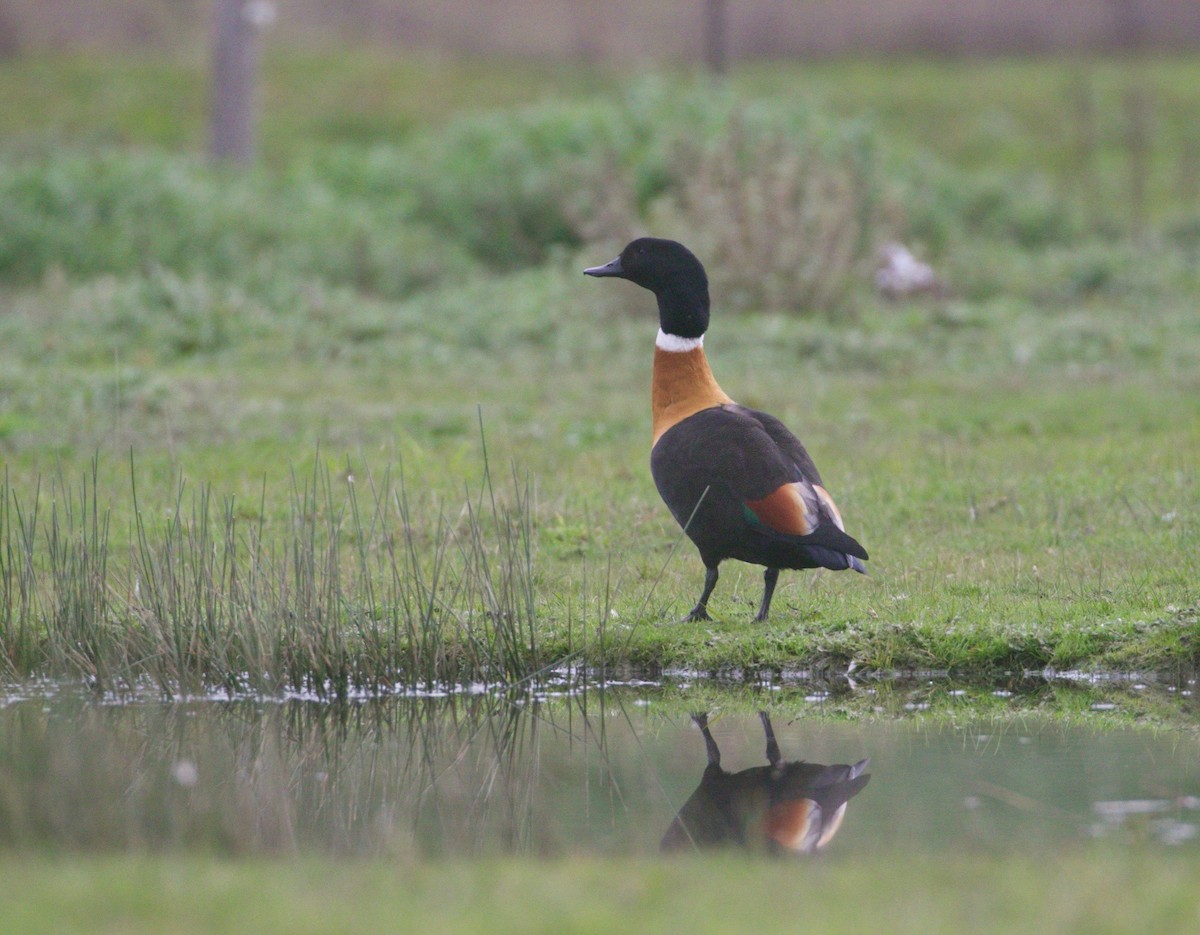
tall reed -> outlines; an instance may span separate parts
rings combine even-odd
[[[40,482],[29,495],[17,490],[5,474],[0,500],[0,675],[10,679],[39,674],[85,678],[99,690],[120,691],[150,682],[167,696],[214,692],[273,694],[293,692],[336,697],[466,683],[500,684],[526,679],[544,666],[536,640],[535,525],[531,485],[513,470],[510,487],[496,488],[485,449],[482,478],[474,491],[468,487],[456,512],[417,505],[403,472],[333,471],[319,464],[305,477],[293,476],[284,523],[268,523],[268,491],[264,488],[257,509],[242,510],[232,497],[219,498],[209,486],[175,485],[161,520],[147,503],[131,459],[126,543],[115,542],[112,518],[122,507],[101,507],[97,464],[76,484],[56,475],[47,498]]]

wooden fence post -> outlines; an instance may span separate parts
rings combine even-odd
[[[718,75],[726,74],[728,65],[728,22],[726,12],[726,0],[705,0],[704,25],[705,62],[710,71]]]
[[[255,134],[257,118],[257,77],[259,61],[258,31],[274,18],[274,5],[267,0],[215,0],[213,27],[209,149],[212,159],[243,165],[251,164],[255,155]]]

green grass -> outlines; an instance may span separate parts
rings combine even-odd
[[[154,531],[170,513],[177,475],[211,487],[216,502],[232,497],[239,517],[281,548],[289,535],[290,469],[310,473],[317,444],[333,498],[322,524],[344,514],[346,463],[358,477],[403,465],[411,497],[432,525],[438,503],[460,504],[483,470],[473,403],[482,401],[494,464],[515,463],[534,480],[535,578],[540,643],[548,659],[589,647],[590,659],[703,667],[856,661],[860,666],[956,668],[963,672],[1022,667],[1173,667],[1193,659],[1195,554],[1197,396],[1186,376],[1188,323],[1185,315],[1159,326],[1180,338],[1156,343],[1150,372],[1077,369],[1072,329],[1062,339],[1043,335],[1045,361],[1015,370],[972,356],[936,375],[919,372],[927,350],[889,311],[833,333],[866,359],[847,369],[847,347],[828,348],[832,365],[800,357],[807,402],[776,396],[772,374],[797,365],[794,348],[815,337],[827,343],[830,327],[764,315],[741,320],[735,334],[718,319],[709,346],[720,376],[745,401],[771,407],[802,431],[855,529],[874,554],[871,577],[804,574],[785,575],[771,628],[750,622],[759,587],[756,570],[729,565],[713,605],[720,622],[706,627],[674,625],[695,597],[702,569],[673,524],[658,503],[644,463],[648,328],[634,321],[555,323],[554,310],[584,301],[567,270],[556,277],[544,305],[548,335],[490,334],[481,348],[456,348],[453,336],[423,347],[447,362],[438,373],[413,381],[400,336],[381,336],[355,351],[351,360],[295,365],[284,375],[250,349],[148,369],[168,399],[158,411],[137,401],[152,389],[131,378],[100,406],[46,420],[58,438],[77,433],[76,451],[100,447],[97,485],[112,514],[110,540],[117,571],[131,547],[129,465],[116,446],[133,445],[145,520]],[[12,436],[12,488],[27,496],[44,447],[34,429]],[[994,320],[978,326],[979,351],[1030,338],[1027,322]],[[1102,346],[1130,340],[1128,320],[1086,318]],[[208,395],[188,408],[171,401],[203,369]],[[159,427],[174,434],[169,450],[145,442]],[[221,511],[213,511],[209,537],[223,542]],[[600,352],[612,363],[602,375],[587,365]],[[861,348],[851,334],[872,335],[877,347]],[[65,475],[66,490],[78,484],[79,468]]]
[[[194,95],[199,70],[165,64],[84,59],[5,62],[0,103],[14,128],[0,159],[0,453],[5,473],[3,574],[37,578],[36,613],[0,630],[13,673],[62,669],[93,674],[56,646],[52,607],[109,634],[118,672],[137,675],[163,653],[129,649],[130,621],[167,633],[179,613],[143,608],[145,571],[167,554],[191,556],[175,570],[233,618],[245,595],[211,569],[229,540],[239,556],[298,553],[336,560],[337,576],[314,570],[304,583],[332,582],[319,628],[325,637],[396,611],[399,593],[365,589],[392,574],[385,556],[398,522],[391,495],[358,501],[387,520],[355,529],[348,477],[403,477],[423,562],[435,556],[448,521],[483,529],[463,508],[486,475],[476,408],[482,409],[492,475],[530,480],[500,485],[496,512],[527,525],[536,650],[521,671],[561,658],[710,670],[807,665],[945,669],[984,675],[1013,668],[1183,668],[1196,662],[1200,427],[1200,279],[1186,161],[1150,158],[1142,224],[1126,224],[1130,184],[1119,116],[1102,106],[1088,197],[1073,195],[1061,157],[1071,114],[1038,89],[1083,75],[1105,102],[1136,77],[1161,101],[1151,152],[1185,154],[1197,61],[824,64],[744,70],[721,92],[683,78],[633,81],[584,75],[564,84],[559,72],[365,57],[272,60],[267,69],[266,165],[243,177],[206,168],[193,155],[199,116],[190,105],[169,118],[163,88]],[[698,159],[737,159],[751,177],[766,167],[735,145],[743,132],[824,148],[830,172],[853,153],[876,195],[840,206],[867,220],[865,249],[842,268],[828,309],[797,312],[722,284],[707,345],[719,380],[734,397],[782,416],[807,443],[854,532],[872,553],[871,576],[785,573],[769,628],[750,623],[761,583],[757,569],[727,564],[706,626],[676,625],[698,594],[702,568],[657,498],[646,467],[652,298],[630,285],[585,281],[581,266],[609,259],[631,223],[697,243],[704,222],[676,169],[680,145]],[[870,292],[870,247],[896,234],[923,247],[950,285],[948,297],[888,305]],[[106,531],[102,568],[82,511],[66,522],[85,485]],[[486,611],[486,577],[469,572],[466,603],[452,606],[461,619]],[[411,650],[416,628],[379,649],[384,668]],[[712,250],[714,274],[762,258]],[[34,551],[25,555],[20,522],[40,502]],[[269,599],[283,609],[296,594],[275,574]],[[305,541],[297,516],[323,530],[328,547]],[[312,478],[321,502],[298,500],[296,478]],[[1005,117],[999,147],[979,101]],[[68,535],[48,553],[52,515]],[[45,114],[33,110],[49,84],[57,89]],[[499,538],[478,554],[496,562],[505,547]],[[83,129],[122,126],[116,137]],[[470,655],[456,637],[449,655]]]
[[[399,864],[387,862],[157,860],[133,858],[5,860],[0,878],[0,924],[14,935],[67,931],[185,933],[245,931],[325,932],[352,923],[358,931],[395,931],[397,924],[432,932],[606,932],[631,926],[642,932],[726,932],[750,924],[760,932],[807,930],[829,932],[960,933],[1127,933],[1189,931],[1200,921],[1195,895],[1200,876],[1195,860],[1168,854],[1083,848],[1065,856],[960,854],[926,857],[886,854],[850,865],[832,858],[799,866],[734,859],[614,862],[590,860]]]
[[[400,138],[418,128],[442,122],[462,111],[511,106],[569,93],[580,96],[617,83],[585,69],[522,61],[466,61],[407,54],[401,57],[365,49],[329,51],[269,51],[263,68],[262,147],[268,161],[286,161],[299,151],[330,143],[368,144]],[[159,146],[175,149],[200,149],[204,144],[207,113],[207,59],[199,48],[195,54],[162,57],[116,56],[84,52],[15,56],[0,63],[0,123],[12,129],[7,146],[35,151],[61,144]]]

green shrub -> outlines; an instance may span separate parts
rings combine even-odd
[[[734,307],[823,308],[834,304],[845,291],[851,269],[870,253],[869,228],[880,183],[875,172],[873,135],[861,125],[835,122],[800,102],[745,103],[715,86],[647,80],[633,84],[624,96],[581,103],[550,103],[515,112],[466,117],[416,138],[407,148],[344,149],[320,156],[312,169],[343,195],[408,203],[412,222],[434,228],[493,268],[510,269],[544,262],[554,249],[574,250],[586,243],[614,250],[622,240],[648,229],[690,240],[715,270],[730,270]],[[712,212],[712,199],[721,199],[721,210]]]
[[[810,312],[829,310],[840,305],[856,282],[869,281],[864,266],[873,253],[872,240],[876,230],[877,183],[869,145],[859,146],[850,138],[812,133],[792,135],[775,128],[747,126],[735,112],[722,135],[707,145],[682,146],[673,185],[652,214],[657,228],[686,238],[708,261],[713,288],[722,295],[725,307]]]
[[[1038,252],[1074,246],[1085,230],[1042,174],[965,173],[921,152],[901,150],[864,123],[833,118],[800,98],[746,98],[725,87],[705,82],[643,80],[607,97],[469,116],[409,134],[399,145],[317,147],[281,170],[231,174],[186,157],[144,151],[64,152],[38,157],[0,157],[0,282],[28,283],[58,268],[69,277],[174,275],[181,283],[225,285],[275,313],[297,305],[299,292],[314,285],[382,299],[401,299],[479,274],[543,265],[558,253],[605,255],[640,233],[683,239],[702,257],[725,308],[817,312],[853,305],[853,293],[871,288],[871,263],[882,240],[902,239],[952,275],[948,285],[962,295],[987,296],[1026,285],[1007,274]],[[1069,274],[1068,290],[1089,295],[1117,288],[1109,261],[1100,255]],[[213,330],[194,315],[177,342],[180,353],[213,349],[230,338],[232,322]]]
[[[399,297],[465,270],[470,264],[465,254],[430,230],[406,222],[400,207],[382,199],[348,198],[311,174],[301,180],[258,173],[238,175],[214,169],[187,158],[159,153],[109,151],[98,153],[75,152],[37,159],[0,161],[0,280],[28,282],[55,268],[78,276],[151,270],[159,266],[184,276],[201,274],[262,289],[281,278],[316,278],[388,297]]]

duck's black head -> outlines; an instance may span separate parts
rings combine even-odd
[[[664,333],[685,338],[699,338],[706,332],[709,321],[709,300],[707,276],[701,262],[685,247],[676,241],[654,238],[640,238],[629,243],[617,258],[605,265],[584,269],[585,274],[598,277],[616,277],[629,280],[653,292],[658,300],[661,328]]]

